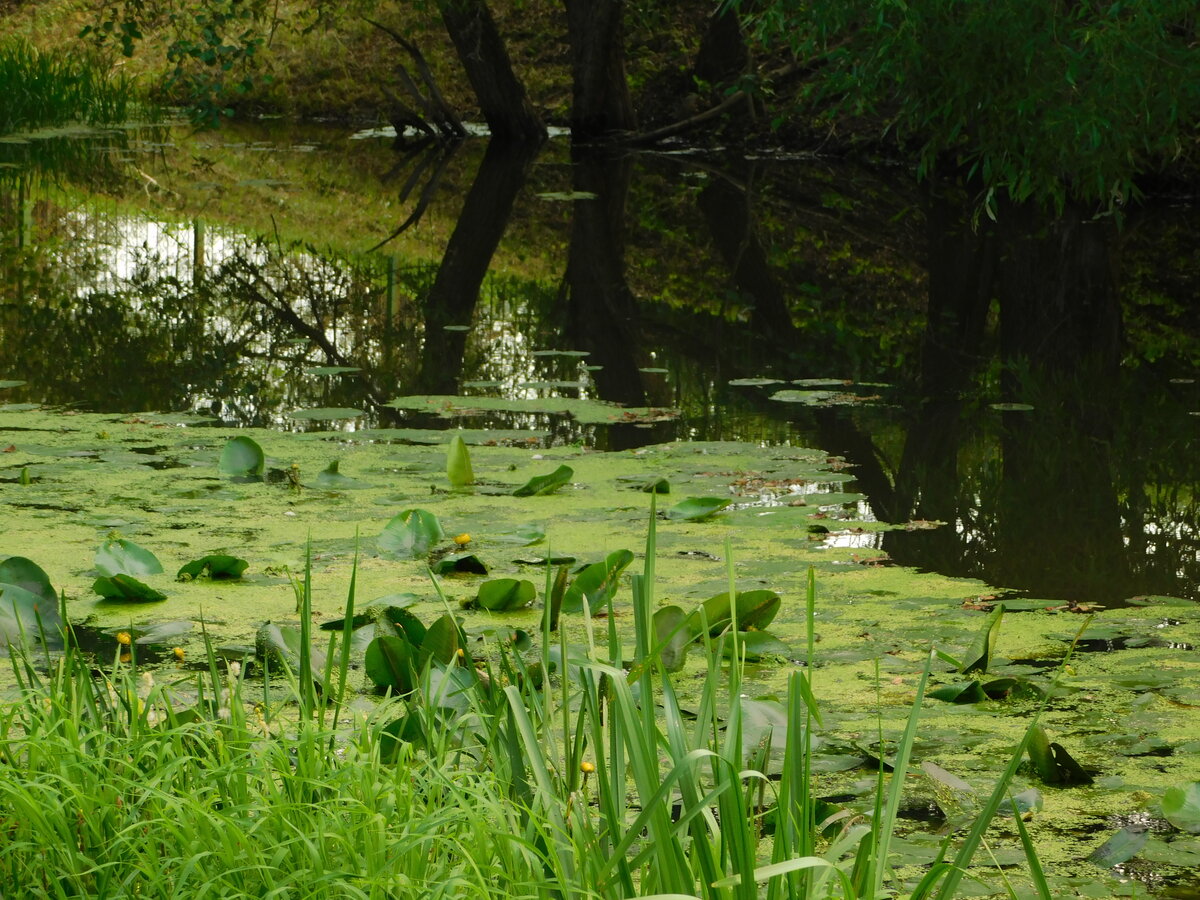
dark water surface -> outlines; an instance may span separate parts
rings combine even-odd
[[[0,386],[0,403],[36,403],[112,412],[188,411],[218,423],[299,429],[494,428],[497,438],[622,449],[688,437],[814,446],[846,460],[876,519],[919,526],[860,539],[864,561],[887,554],[896,563],[965,576],[1060,603],[1110,605],[1153,593],[1200,599],[1200,318],[1196,207],[1157,198],[1113,221],[1070,208],[1054,219],[1023,208],[1001,209],[998,223],[971,216],[972,199],[945,185],[914,186],[906,172],[809,158],[726,159],[692,153],[588,155],[552,141],[535,157],[471,142],[454,150],[395,150],[390,140],[326,129],[245,124],[217,134],[119,132],[91,138],[0,144]],[[615,425],[591,425],[544,413],[492,413],[448,419],[387,406],[397,396],[430,395],[597,398],[644,410]],[[293,415],[314,408],[362,411],[333,419]]]

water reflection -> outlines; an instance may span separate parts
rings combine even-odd
[[[1200,339],[1174,322],[1168,348],[1155,314],[1190,303],[1186,278],[1155,277],[1152,305],[1125,272],[1154,272],[1162,234],[1188,233],[1188,227],[1151,218],[1121,232],[1076,210],[1047,221],[1024,209],[1005,210],[999,225],[973,221],[954,186],[938,186],[921,197],[887,183],[886,177],[812,161],[715,163],[682,156],[604,155],[550,145],[538,158],[467,144],[451,157],[371,157],[387,176],[362,185],[363,204],[396,201],[384,235],[408,222],[426,243],[443,234],[435,260],[386,243],[379,252],[330,252],[315,226],[308,241],[244,233],[188,207],[149,217],[130,211],[131,164],[87,173],[66,153],[61,188],[21,167],[0,178],[0,377],[27,381],[0,398],[124,412],[150,409],[199,410],[226,424],[315,429],[447,425],[386,406],[393,397],[415,393],[595,397],[630,405],[678,408],[680,419],[597,427],[545,416],[478,416],[463,425],[531,428],[553,440],[627,449],[683,436],[816,446],[847,459],[878,520],[942,520],[943,528],[840,537],[845,546],[885,550],[899,563],[974,577],[1061,601],[1110,603],[1140,593],[1199,595],[1200,569],[1196,385],[1168,381],[1193,374]],[[884,398],[859,405],[811,407],[769,400],[771,392],[795,385],[730,386],[731,380],[770,375],[784,381],[833,375],[853,382],[842,391]],[[135,169],[156,181],[181,170],[162,147],[134,144]],[[289,411],[313,407],[357,407],[364,416],[337,423],[291,419]],[[337,182],[334,157],[312,152],[317,181]],[[1132,365],[1157,333],[1158,367]],[[362,250],[379,243],[377,232],[361,237]],[[995,409],[1003,401],[1033,409]]]

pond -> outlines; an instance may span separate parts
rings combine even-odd
[[[1098,787],[1057,790],[1038,841],[1098,844],[1133,806],[1163,835],[1126,872],[1165,896],[1194,887],[1180,873],[1198,852],[1155,816],[1164,788],[1197,778],[1200,592],[1200,332],[1195,315],[1195,208],[1161,199],[1114,222],[1070,211],[1048,220],[1015,208],[991,224],[948,184],[914,188],[901,172],[814,158],[737,159],[699,153],[591,154],[552,141],[534,155],[484,145],[395,147],[387,135],[259,122],[204,135],[163,128],[0,144],[0,445],[0,495],[10,512],[0,554],[35,558],[69,594],[69,612],[109,630],[143,618],[141,608],[89,600],[91,552],[114,529],[178,563],[219,549],[252,559],[245,584],[202,599],[192,584],[171,592],[156,620],[193,620],[205,603],[222,641],[245,642],[259,622],[295,616],[288,581],[311,541],[325,616],[336,616],[348,563],[359,545],[367,598],[429,591],[423,572],[389,569],[372,542],[400,509],[427,506],[501,570],[546,571],[518,560],[548,554],[587,562],[643,544],[648,495],[629,490],[661,475],[672,484],[660,510],[693,495],[733,501],[714,521],[667,520],[660,537],[662,596],[687,608],[722,590],[728,552],[747,585],[790,594],[774,630],[800,655],[802,612],[794,601],[808,565],[818,567],[821,679],[832,697],[829,727],[843,736],[873,735],[880,683],[887,729],[900,728],[925,640],[962,653],[999,601],[1007,607],[994,675],[1035,679],[1062,656],[1088,611],[1099,613],[1083,636],[1070,691],[1047,724],[1093,771]],[[970,780],[994,775],[1022,723],[994,716],[987,703],[934,709],[918,748]],[[218,455],[233,435],[251,436],[267,453],[268,485],[250,487],[218,477]],[[468,441],[480,488],[468,498],[443,489],[448,428]],[[507,498],[519,483],[569,464],[570,488],[524,507]],[[1051,858],[1073,885],[1094,879],[1076,848]],[[757,665],[751,679],[763,696],[779,691],[778,666]],[[523,548],[514,537],[533,520],[550,544]]]

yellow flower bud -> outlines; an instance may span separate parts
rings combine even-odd
[[[185,652],[183,648],[178,646],[173,648],[172,652],[175,658],[180,661],[183,661],[185,657]]]
[[[580,765],[580,769],[585,775],[590,774],[595,772],[595,765],[588,761],[583,761]]]
[[[132,636],[129,632],[121,631],[115,636],[118,643],[124,646],[129,646],[132,642]]]
[[[455,536],[453,539],[454,543],[460,546],[463,546],[471,542],[471,537],[469,533],[463,533]]]

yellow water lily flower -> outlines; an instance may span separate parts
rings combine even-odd
[[[115,636],[118,643],[124,646],[129,646],[132,642],[132,636],[130,632],[122,631]]]
[[[463,546],[467,544],[471,541],[471,537],[469,533],[463,533],[455,536],[453,539],[454,543],[460,546]]]

